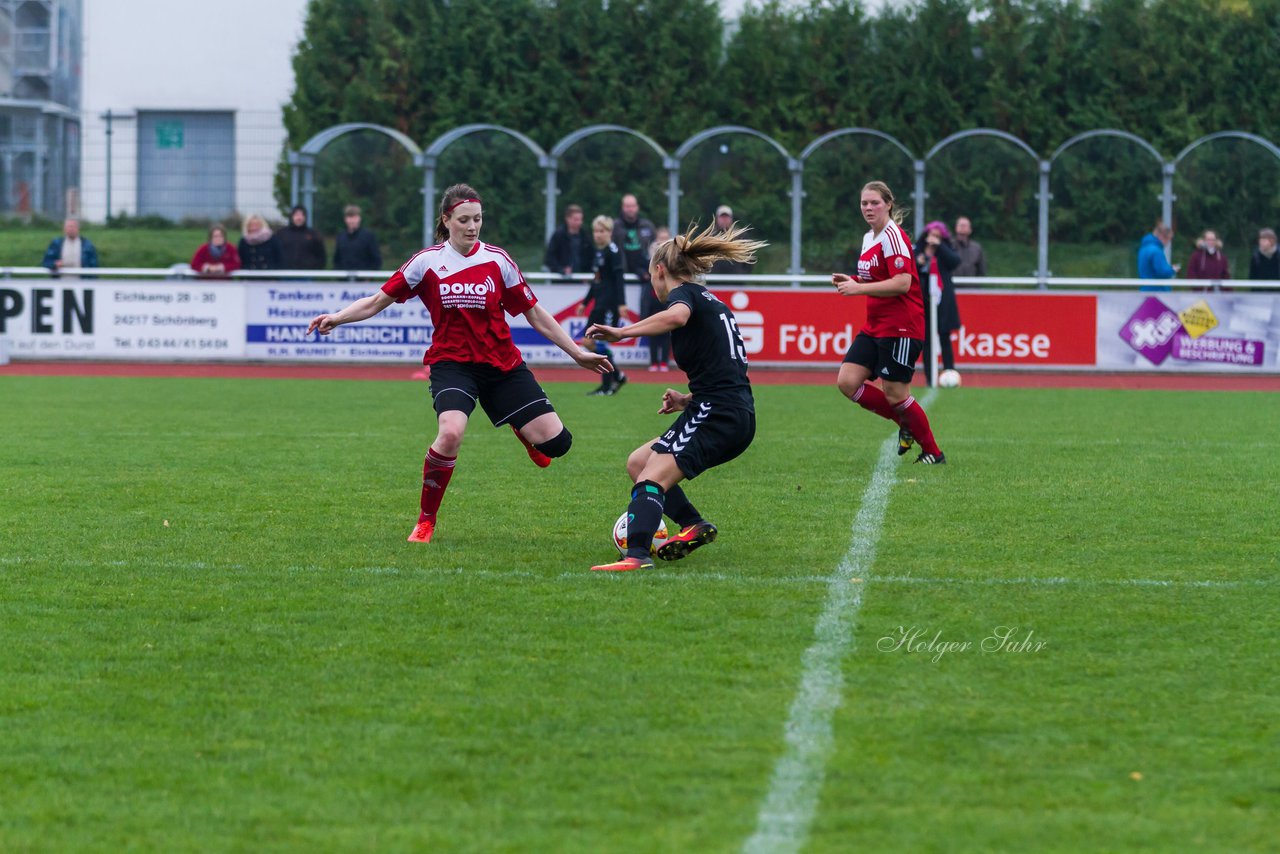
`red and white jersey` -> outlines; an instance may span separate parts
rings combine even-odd
[[[865,234],[857,269],[857,279],[862,282],[883,282],[903,273],[909,273],[912,280],[907,293],[893,297],[868,296],[866,324],[861,331],[875,338],[910,338],[923,340],[925,336],[924,304],[917,267],[910,241],[897,223],[890,219],[878,236],[871,230]]]
[[[447,242],[417,252],[383,286],[381,290],[401,304],[415,295],[428,307],[434,328],[431,345],[424,356],[424,364],[446,361],[487,364],[506,372],[522,363],[521,353],[513,343],[509,324],[502,310],[513,316],[524,313],[537,304],[537,299],[516,264],[504,250],[478,241],[467,256],[462,255]]]

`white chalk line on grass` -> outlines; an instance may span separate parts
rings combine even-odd
[[[1095,587],[1212,588],[1226,589],[1280,586],[1280,578],[1233,580],[1207,579],[1139,579],[1040,577],[975,578],[890,575],[882,576],[869,573],[864,576],[849,578],[850,584],[966,586]],[[486,580],[528,580],[564,583],[626,583],[627,575],[591,573],[582,569],[549,574],[523,570],[494,570],[457,567],[411,567],[377,566],[337,567],[315,565],[292,565],[283,567],[268,567],[263,570],[319,574],[335,572],[395,576],[401,575],[427,581],[440,581],[462,577]],[[748,576],[717,572],[685,572],[658,569],[641,574],[646,581],[686,586],[722,584],[751,587],[784,587],[829,585],[832,577],[814,575]],[[237,564],[177,561],[81,560],[70,561],[11,555],[0,557],[0,566],[20,566],[52,563],[59,568],[91,569],[98,568],[160,569],[182,571],[235,571],[264,568]]]
[[[855,623],[863,601],[864,582],[875,562],[875,556],[898,466],[896,434],[885,441],[852,525],[852,538],[846,553],[828,579],[828,598],[815,626],[815,640],[803,654],[801,680],[784,729],[785,750],[775,766],[769,790],[759,809],[755,832],[744,844],[745,853],[798,852],[808,837],[833,743],[833,716],[843,697],[843,658],[853,647]],[[933,397],[932,390],[920,404],[927,405]]]

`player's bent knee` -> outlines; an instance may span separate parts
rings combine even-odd
[[[447,426],[441,425],[434,444],[443,453],[453,454],[461,445],[465,431],[465,427]]]
[[[549,457],[556,458],[561,457],[568,453],[572,444],[572,435],[567,428],[563,428],[559,434],[544,442],[533,444],[537,449]]]
[[[852,398],[853,396],[863,384],[862,382],[854,382],[843,380],[838,380],[837,386],[842,395],[848,398]]]
[[[633,483],[637,480],[652,452],[648,445],[635,451],[629,456],[626,464],[627,472]]]

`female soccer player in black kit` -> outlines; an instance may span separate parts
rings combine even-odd
[[[649,270],[655,292],[666,309],[624,328],[595,324],[586,331],[587,338],[609,342],[670,332],[674,356],[687,375],[690,394],[667,388],[659,413],[683,412],[664,435],[635,449],[627,461],[628,472],[634,483],[628,513],[628,553],[621,561],[592,567],[596,571],[625,571],[653,568],[650,546],[665,512],[681,529],[657,549],[657,557],[673,561],[714,540],[718,530],[693,507],[678,483],[740,456],[750,444],[755,434],[755,415],[745,350],[733,313],[699,282],[716,261],[754,262],[754,252],[768,244],[741,238],[745,229],[734,227],[717,235],[711,227],[697,234],[691,230],[652,248]]]

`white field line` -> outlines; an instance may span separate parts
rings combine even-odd
[[[537,581],[565,583],[627,583],[628,576],[616,574],[605,575],[579,571],[565,571],[554,575],[524,570],[493,570],[461,568],[370,566],[338,567],[315,565],[295,565],[279,568],[197,561],[128,561],[49,560],[27,555],[0,556],[0,566],[12,567],[53,564],[60,568],[92,569],[101,568],[156,569],[190,572],[214,572],[253,569],[319,574],[341,572],[375,575],[406,576],[425,581],[443,581],[460,577],[495,581],[527,579]],[[1280,578],[1233,580],[1207,579],[1130,579],[1043,577],[970,578],[891,575],[883,576],[869,573],[849,580],[851,584],[902,585],[1067,587],[1109,587],[1204,588],[1230,589],[1280,586]],[[641,575],[645,582],[690,586],[725,584],[744,587],[784,587],[829,585],[832,577],[814,575],[744,576],[719,572],[685,572],[657,569]]]
[[[798,852],[807,840],[825,775],[825,769],[833,742],[833,717],[843,698],[843,659],[853,647],[855,622],[863,601],[864,580],[873,567],[891,491],[897,479],[897,435],[886,439],[852,525],[852,539],[846,554],[829,577],[826,604],[815,626],[815,640],[802,656],[802,676],[784,729],[785,751],[776,764],[769,789],[759,809],[755,833],[743,844],[745,853]]]

